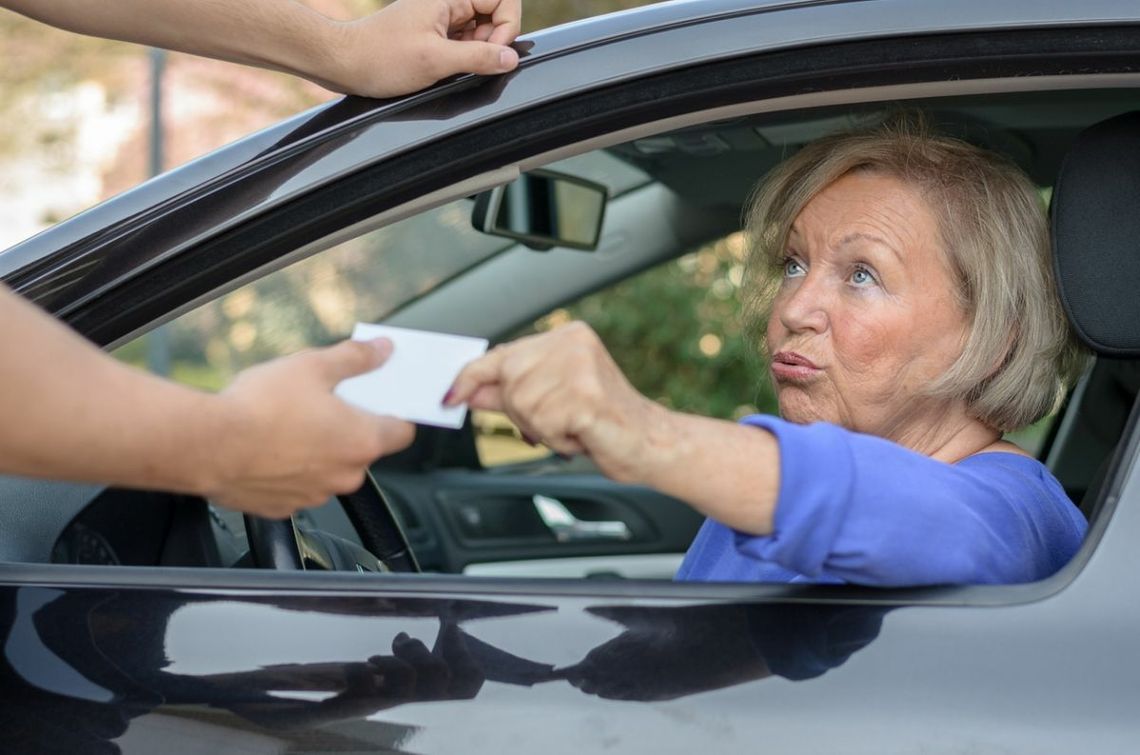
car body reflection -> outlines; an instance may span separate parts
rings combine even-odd
[[[828,672],[876,638],[886,607],[858,605],[738,604],[663,606],[584,605],[581,619],[604,626],[606,638],[569,664],[535,660],[521,654],[534,627],[523,619],[558,610],[552,606],[513,602],[392,598],[278,596],[264,599],[158,595],[145,590],[92,592],[23,588],[4,610],[7,632],[0,682],[4,726],[25,749],[39,751],[50,741],[62,751],[112,752],[135,718],[162,711],[290,738],[305,732],[327,737],[338,731],[338,724],[353,724],[354,737],[390,747],[401,738],[377,713],[403,704],[473,700],[489,682],[531,689],[536,696],[553,686],[568,684],[591,696],[632,701],[659,701],[775,677],[803,681]],[[211,648],[208,656],[193,657],[178,634],[195,632],[198,646]],[[496,623],[495,644],[476,637],[481,621]]]

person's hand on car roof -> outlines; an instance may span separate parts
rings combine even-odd
[[[265,517],[282,518],[301,508],[325,503],[333,494],[354,492],[363,483],[367,466],[378,457],[406,448],[414,438],[414,425],[391,417],[377,416],[350,406],[331,393],[339,381],[380,367],[392,353],[392,343],[385,338],[370,342],[347,341],[325,349],[311,349],[244,370],[219,397],[227,405],[230,430],[221,440],[217,455],[220,469],[205,492],[217,504]]]
[[[344,42],[333,59],[334,73],[328,80],[317,82],[338,91],[374,97],[396,96],[419,90],[450,76],[463,73],[491,75],[509,72],[518,65],[518,54],[509,46],[519,34],[521,19],[521,0],[398,0],[375,13],[342,26]]]
[[[234,3],[175,0],[103,0],[97,4],[75,0],[0,0],[0,6],[58,27],[81,33],[138,43],[292,73],[339,92],[372,97],[393,97],[413,92],[458,73],[499,74],[515,69],[519,56],[509,46],[520,32],[521,0],[399,0],[354,22],[333,20],[295,0],[244,0]]]

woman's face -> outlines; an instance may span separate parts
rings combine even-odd
[[[767,329],[767,343],[772,359],[771,370],[783,418],[796,422],[826,421],[903,442],[947,407],[915,399],[923,388],[946,371],[960,353],[968,320],[955,298],[955,286],[948,271],[935,217],[917,189],[891,176],[858,171],[840,178],[815,196],[795,219],[786,250],[782,279]]]

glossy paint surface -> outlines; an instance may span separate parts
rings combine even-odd
[[[1069,752],[1085,746],[1099,752],[1129,752],[1137,734],[1133,705],[1140,688],[1140,653],[1136,652],[1140,600],[1130,575],[1140,566],[1133,543],[1140,526],[1140,471],[1132,468],[1109,517],[1103,518],[1075,562],[1045,584],[904,593],[726,586],[498,582],[450,578],[169,572],[51,567],[0,588],[6,634],[0,680],[4,729],[19,752],[67,743],[61,751],[151,752],[176,745],[176,752],[250,751],[543,752],[689,752],[696,748],[738,749],[762,743],[781,752]]]
[[[3,622],[8,628],[0,686],[5,727],[24,752],[67,741],[70,751],[94,752],[111,740],[127,752],[151,752],[177,740],[179,753],[251,748],[256,751],[532,752],[685,752],[697,748],[744,748],[762,742],[778,751],[949,752],[969,751],[1064,752],[1090,745],[1097,751],[1125,752],[1137,733],[1132,708],[1140,678],[1135,629],[1140,626],[1135,589],[1119,578],[1138,566],[1129,541],[1140,526],[1135,492],[1128,492],[1089,562],[1075,565],[1029,602],[1018,588],[974,588],[943,594],[948,605],[908,605],[891,594],[812,602],[813,590],[759,600],[701,600],[686,586],[645,590],[656,598],[624,598],[615,590],[578,584],[574,595],[517,583],[483,595],[477,581],[463,594],[418,577],[393,582],[342,580],[338,590],[298,589],[308,575],[278,579],[293,586],[282,590],[9,585],[3,589]],[[1138,489],[1135,472],[1125,491]]]

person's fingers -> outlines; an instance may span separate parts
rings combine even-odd
[[[415,665],[431,658],[431,654],[424,643],[417,638],[413,638],[402,630],[394,638],[392,644],[393,655],[398,658]]]
[[[472,6],[477,14],[490,17],[495,30],[490,39],[491,42],[504,45],[512,43],[520,32],[521,26],[522,5],[520,0],[472,0]]]
[[[374,414],[361,409],[346,407],[355,417],[341,414],[338,435],[343,444],[340,448],[341,459],[347,466],[332,482],[336,486],[333,492],[338,493],[350,492],[359,488],[363,481],[364,470],[377,459],[405,449],[415,440],[415,424],[391,416]]]
[[[523,435],[523,439],[533,446],[541,444],[563,456],[575,456],[586,453],[586,447],[579,441],[572,429],[570,417],[575,409],[567,405],[567,400],[559,391],[539,389],[532,398],[521,397],[520,404],[508,405],[505,410],[507,415]]]
[[[516,51],[507,46],[472,40],[449,40],[442,40],[435,57],[441,73],[441,78],[460,73],[472,73],[482,75],[490,75],[506,73],[517,67],[519,59]]]
[[[498,385],[503,362],[507,357],[507,347],[500,346],[493,349],[481,357],[467,364],[460,372],[441,401],[444,406],[457,406],[468,401],[481,388]]]
[[[331,387],[345,379],[366,373],[379,367],[389,358],[393,350],[393,344],[389,339],[381,338],[368,341],[345,341],[333,346],[311,352],[306,358],[317,363],[322,379]]]
[[[374,667],[362,662],[353,662],[344,665],[345,690],[342,694],[353,697],[372,697],[377,695],[382,682],[377,676]]]
[[[273,491],[271,499],[261,495],[251,498],[248,493],[239,499],[232,498],[224,494],[210,496],[211,501],[224,507],[256,515],[263,518],[278,520],[287,519],[299,510],[319,506],[326,502],[332,494],[314,495],[291,495],[283,494],[279,491]]]
[[[450,682],[450,671],[442,659],[433,655],[422,641],[410,637],[402,631],[394,639],[392,645],[393,654],[411,665],[416,670],[416,686],[415,690],[417,698],[422,700],[439,699],[445,693]]]
[[[568,456],[583,454],[586,450],[576,437],[570,417],[575,408],[569,406],[565,396],[554,390],[549,390],[532,400],[528,408],[518,414],[519,418],[526,416],[532,437],[539,441],[558,454]]]
[[[500,380],[504,393],[504,402],[509,413],[516,413],[535,418],[539,404],[543,402],[552,394],[562,394],[565,389],[565,375],[569,373],[562,354],[536,350],[517,354],[503,364],[500,375]]]
[[[381,447],[380,455],[386,455],[405,449],[415,440],[415,424],[391,417],[384,416],[379,418],[378,429]]]
[[[445,619],[441,624],[440,631],[432,651],[433,655],[442,658],[451,671],[451,681],[447,696],[452,699],[469,699],[474,697],[481,688],[485,680],[481,666],[472,657],[467,647],[466,636],[456,623]]]
[[[536,381],[524,379],[505,381],[503,410],[519,429],[527,443],[535,445],[540,442],[546,442],[550,436],[548,418],[541,417],[536,410],[539,402],[548,391],[542,384],[541,374]],[[547,427],[547,433],[542,431],[543,426]]]
[[[376,678],[374,682],[378,694],[385,697],[402,698],[410,698],[415,689],[416,675],[414,668],[404,660],[391,656],[374,655],[370,657],[367,662]]]
[[[345,494],[353,492],[359,489],[364,484],[366,471],[363,464],[355,465],[340,471],[333,475],[330,475],[329,482],[332,494]]]
[[[494,26],[488,23],[484,23],[476,25],[472,28],[469,39],[474,41],[487,42],[490,38],[494,30]]]
[[[473,409],[496,411],[504,411],[504,399],[502,389],[498,384],[493,385],[485,385],[478,387],[472,395],[467,400],[468,408]]]
[[[474,33],[477,26],[475,19],[470,19],[464,23],[457,25],[453,23],[450,27],[447,36],[451,39],[474,39]]]
[[[506,46],[511,44],[518,35],[518,30],[499,25],[495,25],[490,28],[490,33],[486,41],[492,44],[498,44]]]

